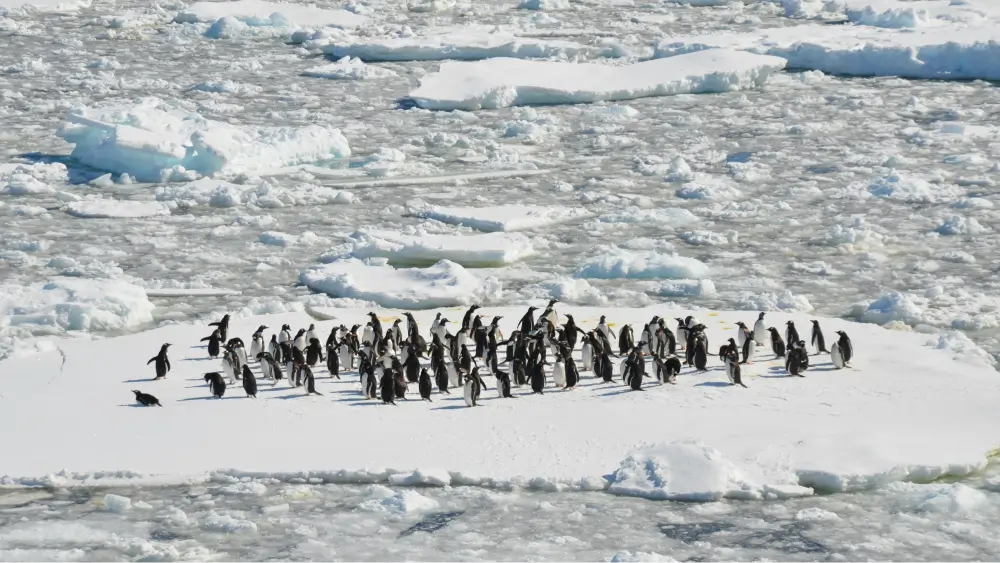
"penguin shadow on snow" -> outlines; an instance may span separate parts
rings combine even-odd
[[[201,357],[187,357],[182,359],[182,361],[195,361],[197,362],[211,360],[218,360],[221,358]]]
[[[240,398],[239,396],[233,397],[223,397],[217,398],[210,395],[208,396],[190,397],[179,399],[178,402],[209,400],[219,401]],[[201,388],[205,388],[202,385]]]
[[[701,386],[710,387],[728,387],[732,385],[727,382],[719,381],[708,381],[706,382],[702,382],[695,385],[695,387],[703,387]]]
[[[153,378],[141,378],[125,380],[121,381],[124,383],[134,383],[151,382],[156,380],[155,377],[151,377]]]

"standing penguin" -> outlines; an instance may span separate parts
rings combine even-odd
[[[257,392],[257,384],[255,376],[249,367],[244,364],[242,368],[243,369],[242,380],[242,384],[247,396],[249,397],[256,398]]]
[[[539,362],[532,366],[530,370],[530,381],[532,390],[534,394],[544,394],[545,378],[544,369],[544,365]]]
[[[612,382],[614,374],[613,365],[607,352],[605,350],[600,357],[600,365],[598,368],[595,363],[595,369],[598,375],[602,378],[603,382]]]
[[[405,373],[406,380],[411,383],[418,382],[418,378],[420,373],[420,364],[418,356],[414,353],[409,353],[402,365]]]
[[[769,327],[768,330],[770,332],[772,349],[773,352],[777,358],[784,357],[786,352],[785,345],[778,330],[773,327]]]
[[[565,365],[561,357],[557,355],[552,368],[552,374],[553,384],[557,387],[561,388],[566,386]]]
[[[811,343],[816,349],[818,353],[826,353],[827,351],[825,345],[825,339],[818,320],[812,320]]]
[[[582,346],[581,355],[582,369],[585,371],[589,371],[594,369],[594,348],[592,343],[596,337],[591,330],[584,339]]]
[[[793,321],[787,321],[786,326],[785,336],[785,340],[788,344],[790,348],[793,343],[797,343],[800,339],[796,328]]]
[[[304,365],[300,367],[304,377],[303,385],[305,386],[307,396],[309,394],[323,395],[317,391],[316,392],[314,375],[309,365]]]
[[[499,371],[495,373],[497,384],[497,392],[499,398],[513,398],[511,391],[511,383],[509,374],[504,371]]]
[[[567,321],[564,325],[566,341],[571,351],[575,349],[578,337],[578,335],[586,336],[586,332],[581,329],[576,325],[574,317],[570,314],[566,314]]]
[[[271,368],[270,361],[270,354],[266,352],[260,352],[254,358],[259,362],[260,366],[261,372],[262,377],[270,379],[272,378]]]
[[[307,346],[306,333],[306,329],[299,329],[294,338],[292,346],[297,349],[301,352],[305,350]]]
[[[284,324],[281,329],[278,335],[277,339],[279,344],[289,342],[290,344],[291,338],[290,325]]]
[[[269,327],[262,325],[261,324],[252,336],[252,340],[249,357],[257,359],[258,354],[264,351],[264,342],[263,331]]]
[[[220,339],[223,343],[228,341],[228,331],[230,319],[230,314],[225,314],[222,319],[218,322],[209,323],[208,327],[209,326],[217,326],[220,333]]]
[[[238,361],[240,366],[244,365],[248,363],[245,345],[241,338],[236,337],[231,339],[227,342],[226,347]]]
[[[277,335],[272,334],[271,340],[269,342],[267,351],[271,356],[274,360],[280,363],[282,361],[281,354],[281,349],[277,340]]]
[[[747,386],[743,384],[741,380],[741,369],[739,364],[733,356],[729,356],[727,359],[727,375],[729,379],[730,385],[739,385],[745,388]]]
[[[845,331],[835,331],[839,336],[838,344],[840,349],[840,352],[843,357],[845,366],[849,363],[853,357],[853,347],[850,339]]]
[[[694,340],[694,350],[693,359],[695,367],[700,371],[707,371],[707,339],[703,333],[698,333]]]
[[[435,381],[440,393],[450,394],[449,387],[449,375],[443,361],[434,367],[435,371]]]
[[[309,343],[306,349],[306,363],[310,366],[315,366],[318,361],[323,361],[323,357],[321,344],[319,338],[312,338]]]
[[[327,350],[327,355],[326,359],[328,371],[333,378],[340,379],[340,357],[336,350],[336,345],[330,345]]]
[[[392,358],[392,369],[394,384],[395,399],[405,399],[405,395],[408,389],[407,382],[403,374],[403,368],[398,359],[399,358]]]
[[[209,383],[211,392],[214,397],[218,399],[221,399],[225,393],[226,387],[226,383],[221,374],[214,372],[204,374],[204,380]]]
[[[839,370],[845,367],[846,363],[840,349],[839,341],[835,341],[832,345],[830,351],[831,356],[831,360],[835,368]]]
[[[736,323],[738,328],[737,339],[737,343],[741,350],[743,348],[746,341],[751,339],[749,330],[747,326],[741,321]]]
[[[751,364],[755,354],[756,345],[755,334],[756,333],[750,332],[747,339],[744,343],[742,353],[743,358],[742,363],[747,364]]]
[[[468,377],[464,385],[463,396],[466,406],[473,407],[477,406],[477,402],[485,385],[482,381],[479,375],[479,369],[477,366]]]
[[[154,380],[164,379],[171,368],[167,354],[167,350],[171,345],[170,343],[166,343],[161,346],[159,353],[151,359],[147,361],[147,365],[155,361],[155,370],[156,376]]]
[[[219,357],[221,345],[221,332],[217,329],[208,337],[202,338],[200,342],[208,341],[207,350],[210,358],[214,358]]]
[[[615,338],[615,334],[610,328],[606,321],[606,316],[602,315],[599,320],[599,323],[597,327],[597,332],[603,335],[603,339]]]
[[[764,312],[760,312],[757,320],[753,328],[754,339],[756,344],[761,346],[766,345],[767,341],[768,328],[764,320],[765,314]]]
[[[572,356],[572,349],[567,345],[561,345],[560,350],[563,358],[565,377],[565,389],[573,389],[579,381],[580,377],[574,358]]]
[[[674,318],[678,322],[677,331],[677,336],[678,342],[682,342],[686,348],[688,341],[688,330],[687,325],[684,319],[680,318]]]
[[[391,371],[388,370],[383,372],[380,381],[380,395],[383,404],[390,404],[395,405],[394,399],[395,397],[395,386],[393,376]]]
[[[430,376],[426,368],[422,368],[420,372],[418,386],[420,395],[422,400],[432,401],[431,397],[432,385]]]
[[[232,385],[239,376],[241,372],[238,366],[238,360],[234,358],[231,352],[227,348],[223,355],[222,361],[223,371]]]
[[[790,374],[795,376],[804,377],[800,372],[808,368],[808,356],[804,348],[796,346],[788,350],[786,361],[786,369]]]
[[[634,334],[632,326],[628,324],[625,324],[620,331],[618,337],[618,341],[619,351],[622,356],[626,354],[635,347]]]

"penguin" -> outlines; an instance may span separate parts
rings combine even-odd
[[[277,340],[277,335],[272,334],[270,342],[269,342],[267,351],[271,356],[274,360],[279,362],[282,360],[281,355],[281,349]]]
[[[548,304],[544,313],[541,318],[547,319],[549,323],[553,326],[558,326],[559,322],[559,316],[554,306],[554,305],[560,301],[557,299],[551,299]]]
[[[418,386],[420,395],[422,400],[432,401],[431,397],[432,385],[430,376],[426,368],[422,368],[420,372]]]
[[[687,325],[684,319],[678,318],[674,318],[678,322],[677,331],[677,335],[678,341],[683,343],[686,348],[688,341],[688,330]]]
[[[671,356],[665,359],[655,358],[654,359],[658,367],[658,373],[661,383],[667,383],[676,384],[676,379],[681,369],[681,361],[675,356]]]
[[[845,366],[853,359],[853,347],[850,339],[845,331],[835,331],[839,336],[838,344],[840,349],[840,352],[843,357]]]
[[[413,383],[417,382],[420,375],[420,365],[419,360],[416,354],[408,354],[406,360],[401,364],[405,373],[405,377],[408,382]]]
[[[405,395],[408,389],[407,382],[404,377],[402,366],[397,358],[392,358],[393,365],[392,370],[394,381],[394,391],[396,399],[405,399]]]
[[[623,369],[623,375],[626,379],[626,382],[633,391],[642,391],[642,385],[645,360],[643,354],[641,346],[637,346],[634,351],[626,361],[628,365],[627,376],[624,372],[627,370]]]
[[[270,379],[272,378],[270,359],[270,354],[266,352],[260,352],[254,357],[259,362],[260,366],[261,372],[262,377]]]
[[[340,356],[336,351],[335,346],[332,345],[328,348],[326,360],[328,371],[333,378],[340,379]]]
[[[728,344],[722,346],[719,350],[719,360],[725,363],[730,354],[736,354],[738,350],[738,346],[733,338],[728,338]]]
[[[778,330],[772,326],[767,329],[770,333],[772,350],[776,357],[777,358],[784,357],[786,352],[785,345]]]
[[[787,321],[786,325],[785,336],[785,340],[788,344],[790,348],[793,343],[797,343],[800,339],[796,328],[793,321]]]
[[[467,373],[471,372],[472,366],[472,358],[469,352],[467,347],[463,346],[460,349],[460,366]]]
[[[147,361],[147,366],[151,363],[155,362],[155,370],[156,376],[154,380],[164,379],[171,368],[167,354],[167,350],[171,345],[170,343],[166,343],[161,346],[159,353],[155,356]]]
[[[794,351],[799,354],[800,366],[803,371],[808,369],[810,365],[809,355],[807,350],[805,340],[800,340],[796,345]]]
[[[657,355],[662,358],[666,357],[668,355],[675,355],[676,353],[677,342],[675,334],[666,326],[663,318],[659,318],[657,323],[659,328],[659,350]]]
[[[561,357],[557,356],[552,368],[552,374],[553,384],[557,387],[562,388],[566,386],[565,365]]]
[[[736,323],[738,328],[737,337],[737,344],[739,349],[743,349],[746,341],[750,339],[750,335],[748,327],[741,321]]]
[[[537,363],[530,369],[530,381],[533,394],[544,394],[545,378],[543,363]]]
[[[445,368],[448,375],[449,387],[461,387],[462,385],[463,374],[453,362],[445,362]]]
[[[533,314],[538,308],[533,306],[529,306],[528,310],[519,323],[519,328],[521,333],[527,335],[534,329],[535,323]]]
[[[315,325],[311,323],[306,331],[305,338],[307,343],[311,341],[314,338],[319,338],[315,331]]]
[[[565,389],[573,389],[579,381],[580,377],[574,358],[572,356],[572,352],[568,345],[561,345],[561,351],[563,358],[565,377]]]
[[[693,359],[695,367],[700,371],[707,371],[707,340],[705,339],[703,334],[699,334],[699,336],[695,338]]]
[[[604,382],[612,382],[614,374],[613,371],[613,366],[606,350],[600,357],[600,366],[597,371]]]
[[[463,390],[463,397],[467,407],[477,407],[477,402],[485,385],[482,381],[479,375],[479,369],[477,366],[470,375],[466,379]]]
[[[442,361],[435,368],[435,380],[440,393],[450,394],[449,387],[449,378],[447,370]]]
[[[278,336],[278,342],[279,344],[291,341],[291,336],[290,327],[288,324],[284,324]]]
[[[802,358],[805,354],[797,347],[789,350],[787,354],[785,366],[788,373],[795,376],[805,377],[799,373],[805,368],[802,365]]]
[[[310,339],[306,349],[306,363],[310,366],[315,366],[318,361],[324,360],[320,340],[316,338]]]
[[[217,329],[208,337],[202,338],[199,342],[208,342],[207,349],[210,358],[216,358],[219,356],[221,347],[221,332]]]
[[[317,391],[316,392],[314,375],[309,365],[302,365],[300,368],[303,374],[304,380],[303,384],[306,390],[307,395],[315,394],[318,395],[323,395]]]
[[[302,385],[302,379],[304,372],[304,368],[308,367],[305,361],[305,357],[302,351],[298,348],[293,346],[291,349],[292,355],[292,363],[294,367],[294,379],[290,372],[289,379],[290,383],[293,383],[293,386],[298,387]]]
[[[300,352],[305,350],[307,345],[307,341],[305,336],[306,330],[304,329],[299,329],[294,338],[293,341],[292,347],[299,350]]]
[[[812,320],[811,339],[811,343],[816,349],[818,353],[826,353],[825,339],[818,320]]]
[[[361,339],[361,344],[366,345],[372,345],[375,341],[374,329],[369,321],[364,327],[363,332]]]
[[[269,327],[262,325],[261,324],[252,336],[252,340],[249,357],[256,359],[259,354],[264,351],[264,342],[263,331]]]
[[[145,406],[158,406],[162,407],[158,399],[153,395],[144,393],[138,390],[131,390],[135,395],[136,400],[140,405]]]
[[[385,371],[382,375],[380,381],[380,395],[383,404],[391,404],[395,406],[394,398],[395,396],[395,386],[393,376],[391,371]]]
[[[378,343],[384,339],[384,333],[383,328],[377,314],[373,312],[369,312],[368,314],[373,331],[374,341],[372,342]]]
[[[482,308],[478,305],[473,304],[466,312],[463,318],[461,332],[467,335],[471,330],[473,328],[472,323],[472,317],[476,310]]]
[[[727,375],[729,379],[730,385],[739,385],[745,388],[747,388],[745,384],[742,383],[741,378],[741,369],[739,363],[731,356],[727,358]]]
[[[228,331],[230,318],[230,314],[225,314],[222,319],[218,322],[209,323],[208,327],[209,326],[217,326],[220,334],[220,341],[224,342],[228,342]]]
[[[242,375],[242,384],[247,396],[248,397],[257,398],[257,383],[254,375],[250,368],[245,363],[242,367],[243,372]]]
[[[236,361],[228,350],[225,350],[222,361],[223,370],[228,379],[230,384],[234,383],[237,377],[237,373]]]
[[[753,330],[754,338],[756,345],[761,346],[766,345],[767,340],[768,328],[764,320],[765,314],[764,312],[760,312],[757,320],[754,325]]]
[[[353,332],[357,329],[358,325],[354,325],[354,328],[342,338],[339,349],[340,363],[343,369],[354,369],[354,357],[357,352],[356,344],[353,338]]]
[[[571,351],[575,349],[578,337],[578,335],[586,336],[586,332],[581,329],[576,325],[574,317],[570,314],[566,314],[567,322],[563,325],[567,343]]]
[[[211,392],[214,397],[218,399],[221,399],[225,393],[226,387],[226,383],[222,375],[217,372],[213,372],[204,374],[204,380],[209,383]]]
[[[512,369],[514,376],[514,384],[518,387],[525,385],[527,381],[527,375],[524,362],[519,359],[514,359],[512,363]]]
[[[634,337],[634,333],[631,325],[625,324],[620,331],[618,337],[619,352],[623,355],[628,353],[635,346]]]
[[[835,341],[831,346],[830,352],[831,356],[831,360],[836,370],[843,369],[846,364],[842,353],[840,349],[839,341]]]
[[[604,339],[612,338],[616,337],[614,333],[610,328],[606,321],[606,316],[602,315],[599,320],[597,328],[597,332],[601,333]]]
[[[389,332],[392,336],[395,345],[399,347],[403,340],[402,335],[402,330],[399,325],[402,323],[402,319],[396,319],[393,324],[389,330]]]
[[[495,375],[497,382],[497,393],[499,398],[513,398],[511,391],[511,383],[509,374],[504,371],[498,371]]]
[[[594,368],[594,350],[592,342],[595,337],[592,330],[586,335],[588,335],[583,341],[581,353],[581,357],[582,369],[585,371],[592,371]]]
[[[226,345],[226,348],[230,350],[240,366],[244,365],[248,363],[245,345],[242,339],[237,337],[229,340]]]
[[[751,364],[755,354],[756,345],[755,332],[750,332],[743,346],[742,355],[743,359],[741,363],[746,364]]]

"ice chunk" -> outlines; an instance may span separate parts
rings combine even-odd
[[[583,278],[627,278],[650,279],[660,278],[675,279],[702,279],[708,277],[709,269],[707,265],[696,259],[675,254],[664,254],[653,251],[634,251],[616,247],[610,247],[597,252],[577,270],[576,276]]]
[[[562,207],[537,207],[521,205],[473,208],[469,207],[455,207],[433,206],[422,209],[415,210],[416,214],[423,218],[436,220],[446,223],[467,226],[482,231],[489,232],[504,231],[508,232],[533,229],[571,221],[586,217],[590,215],[584,208]]]
[[[337,41],[323,48],[325,53],[338,58],[350,56],[366,61],[477,60],[499,57],[524,58],[574,57],[582,55],[616,55],[613,50],[596,48],[564,40],[542,39],[516,36],[513,32],[502,30],[493,26],[475,25],[431,29],[422,35],[398,38],[384,38],[349,41]]]
[[[409,94],[419,107],[438,110],[471,110],[499,108],[515,105],[589,103],[603,100],[614,101],[646,97],[694,93],[708,93],[750,89],[762,86],[770,74],[784,68],[786,62],[781,58],[724,50],[709,50],[666,59],[647,61],[625,66],[614,66],[601,64],[536,61],[502,58],[472,63],[444,62],[437,73],[423,77],[419,88]]]
[[[497,298],[501,290],[501,283],[494,277],[479,279],[454,262],[443,260],[428,268],[397,269],[374,260],[365,262],[355,259],[347,259],[313,267],[301,273],[300,280],[306,286],[334,297],[345,297],[372,301],[386,307],[427,308],[470,305]]]
[[[70,202],[67,207],[67,213],[80,218],[137,218],[170,215],[170,209],[162,203],[152,202],[126,201],[100,199]]]
[[[612,477],[608,491],[614,494],[643,497],[660,500],[681,500],[694,501],[717,500],[727,497],[760,497],[763,492],[761,486],[748,480],[742,471],[719,451],[699,441],[683,441],[643,448],[634,452],[625,459]]]
[[[964,0],[839,0],[849,21],[861,25],[891,28],[911,28],[929,26],[942,26],[954,22],[981,23],[989,19],[996,19],[1000,12],[994,3],[986,2],[976,3]]]
[[[152,322],[153,306],[142,288],[123,281],[90,279],[58,278],[48,283],[32,285],[0,285],[0,326],[51,328],[72,331],[110,331],[128,329]]]
[[[261,0],[237,0],[226,2],[197,2],[176,14],[174,21],[178,23],[213,22],[228,17],[255,27],[308,28],[323,27],[356,28],[366,23],[368,17],[340,9],[325,9],[302,4],[269,2]]]
[[[411,490],[403,490],[393,494],[389,497],[378,499],[372,499],[361,503],[359,508],[363,510],[377,512],[385,512],[395,514],[407,514],[430,511],[438,508],[440,503],[415,491]]]
[[[396,72],[390,69],[366,64],[359,58],[344,57],[334,63],[306,69],[302,74],[309,77],[336,79],[363,80],[385,78],[397,76]]]
[[[104,498],[104,505],[107,510],[112,512],[121,513],[129,511],[132,507],[132,500],[128,497],[107,493]]]
[[[62,13],[75,12],[82,8],[91,6],[91,0],[0,0],[0,17],[15,12],[29,12],[27,11],[50,13]]]
[[[197,114],[178,109],[157,98],[145,98],[136,103],[108,102],[91,109],[78,109],[70,112],[67,118],[69,122],[58,135],[75,145],[72,156],[84,164],[115,173],[124,173],[140,181],[157,181],[190,171],[206,176],[218,174],[259,173],[288,166],[350,156],[349,144],[339,129],[313,125],[302,127],[272,127],[238,126],[206,119]]]
[[[960,187],[948,184],[940,185],[934,185],[920,178],[893,174],[875,180],[869,185],[868,190],[873,196],[892,199],[910,203],[933,203],[953,201],[965,195],[965,190]]]
[[[418,233],[412,235],[386,231],[367,230],[353,233],[351,255],[356,258],[384,257],[396,264],[430,264],[443,260],[449,260],[467,267],[499,266],[515,262],[535,253],[530,241],[526,236],[520,234],[500,233],[490,233],[470,235],[453,235]]]

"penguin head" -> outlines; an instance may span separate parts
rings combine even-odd
[[[299,329],[297,333],[296,334],[296,338],[297,338],[305,334],[306,330],[304,329]]]
[[[844,336],[846,335],[844,331],[837,330],[839,331],[835,331],[835,334],[842,335],[840,336]]]
[[[604,324],[606,321],[606,316],[604,315],[603,314],[600,318],[599,322],[600,324]]]
[[[774,327],[770,327],[767,329],[770,333],[775,334],[778,332],[776,328]]]
[[[479,309],[482,307],[478,305],[475,305],[475,304],[470,307],[470,310],[474,311]]]
[[[138,390],[132,390],[132,392],[136,395],[137,399],[140,395],[142,393]]]
[[[728,342],[731,344],[735,345],[735,339],[729,337]]]
[[[741,321],[739,321],[735,324],[740,327],[742,328],[746,328],[746,324]]]
[[[498,325],[499,321],[504,317],[502,316],[495,316],[492,322],[493,325]]]
[[[538,310],[538,307],[534,306],[529,306],[528,311],[530,312],[528,313]]]
[[[819,321],[817,320],[813,320],[811,321],[814,325],[818,326],[819,325]]]
[[[551,308],[552,308],[554,304],[559,302],[558,299],[551,299],[549,302],[548,307]]]
[[[788,321],[785,323],[789,326],[794,326],[794,321]]]
[[[393,324],[393,326],[395,326],[399,325],[402,321],[402,319],[396,319]]]
[[[442,318],[439,323],[441,325],[443,325],[449,322],[451,322],[446,318]]]

